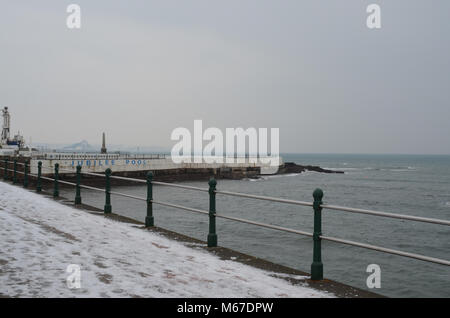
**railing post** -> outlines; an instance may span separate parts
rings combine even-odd
[[[42,163],[40,160],[38,163],[38,170],[36,186],[36,190],[37,192],[41,192],[42,190],[41,180],[42,168]]]
[[[4,180],[8,180],[8,159],[4,159]]]
[[[13,183],[17,183],[17,159],[14,159],[13,172]]]
[[[213,178],[212,177],[209,181],[209,233],[207,239],[207,243],[208,247],[217,247],[216,221],[215,212],[216,214],[216,193],[215,193],[217,181]]]
[[[54,168],[54,188],[53,197],[58,197],[59,195],[58,178],[59,180],[59,164],[57,163],[55,163]]]
[[[28,187],[28,161],[25,161],[24,166],[24,172],[23,187],[26,188]]]
[[[321,257],[321,240],[320,236],[322,235],[322,218],[321,213],[322,209],[321,204],[322,204],[323,192],[321,189],[317,189],[313,192],[314,204],[313,202],[314,216],[314,226],[313,241],[314,245],[313,250],[313,261],[311,267],[311,280],[323,280],[323,265]]]
[[[79,165],[77,165],[76,170],[76,189],[75,202],[73,202],[77,205],[82,203],[81,196],[80,186],[81,178],[81,171],[82,167]]]
[[[105,170],[106,181],[105,188],[105,200],[104,213],[109,214],[107,213],[111,213],[112,210],[110,196],[111,187],[110,183],[111,169],[109,169],[109,168]]]
[[[152,204],[153,197],[152,186],[152,180],[153,176],[152,172],[148,172],[147,175],[147,213],[145,221],[145,226],[148,227],[153,227],[154,225],[153,209]]]

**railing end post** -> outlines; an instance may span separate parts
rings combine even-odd
[[[54,188],[53,197],[59,197],[59,187],[58,183],[59,175],[59,164],[57,163],[55,163],[54,168]]]
[[[41,192],[42,190],[41,180],[42,166],[42,161],[39,161],[38,164],[38,172],[36,184],[36,190],[37,192]]]
[[[24,188],[28,188],[29,181],[28,180],[28,176],[29,162],[26,160],[25,159],[24,166],[24,171],[23,186]]]
[[[81,165],[77,165],[76,170],[76,194],[75,199],[74,201],[75,205],[80,205],[82,202],[80,189],[81,175],[81,169],[82,169]]]
[[[17,159],[14,159],[13,172],[13,184],[16,184],[17,182]]]
[[[216,192],[215,194],[217,182],[215,178],[211,177],[208,183],[209,185],[209,200],[210,204],[209,209],[209,231],[207,239],[207,243],[208,247],[217,247],[217,243],[218,239],[217,240],[216,225],[216,215],[215,217],[216,209]]]
[[[148,173],[147,171],[147,180],[146,178],[147,184],[147,214],[145,220],[145,226],[148,227],[153,227],[154,225],[153,207],[152,205],[153,197],[152,184],[153,178],[153,174],[150,170]]]
[[[4,161],[4,180],[8,180],[8,158],[5,158]]]
[[[314,213],[314,222],[313,245],[313,261],[311,267],[311,280],[317,281],[319,280],[323,280],[323,265],[321,257],[321,245],[322,225],[322,218],[321,214],[322,208],[321,206],[323,197],[323,192],[320,188],[314,189],[313,195],[314,201],[313,205]]]
[[[106,180],[105,191],[105,200],[104,213],[107,214],[111,213],[112,212],[112,208],[111,204],[110,195],[111,188],[110,181],[110,177],[112,172],[110,168],[107,168],[105,171]]]

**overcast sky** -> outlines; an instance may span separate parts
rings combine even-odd
[[[193,119],[202,119],[205,127],[251,127],[280,128],[280,147],[282,152],[368,153],[405,153],[450,154],[450,0],[343,1],[251,0],[67,1],[0,1],[0,107],[9,106],[12,117],[12,133],[20,131],[28,141],[54,143],[73,143],[85,139],[94,144],[101,143],[101,132],[106,131],[108,143],[171,148],[175,142],[170,140],[171,131],[178,126],[193,129]],[[366,6],[374,2],[381,6],[382,29],[374,30],[366,28]],[[81,6],[81,30],[71,30],[66,27],[66,6],[74,2]]]

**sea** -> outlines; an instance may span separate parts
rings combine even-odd
[[[283,161],[344,171],[344,174],[329,174],[314,172],[268,176],[257,179],[233,180],[218,180],[217,189],[312,202],[312,193],[317,187],[324,191],[323,201],[327,204],[450,220],[450,156],[444,155],[291,154],[282,154]],[[450,267],[446,266],[322,240],[322,256],[325,278],[390,297],[450,297]],[[323,235],[450,260],[450,227],[447,226],[323,209]],[[217,223],[218,245],[229,248],[303,271],[310,272],[313,245],[312,238],[218,218]],[[313,208],[251,199],[217,195],[217,213],[309,232],[313,231]],[[154,204],[155,225],[205,241],[208,233],[208,216]],[[208,193],[154,185],[154,199],[200,209],[208,210]],[[144,222],[146,211],[145,202],[112,195],[113,212]],[[103,208],[104,193],[82,189],[83,203]],[[377,264],[380,269],[380,288],[368,288],[367,281],[372,273],[367,271],[370,264]],[[146,186],[117,186],[112,190],[142,197],[146,197]],[[66,197],[74,197],[74,189],[62,188],[60,194]],[[207,182],[183,182],[183,184],[207,188]]]

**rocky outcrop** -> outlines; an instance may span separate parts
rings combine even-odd
[[[280,167],[277,173],[277,174],[296,173],[301,173],[305,171],[312,171],[324,173],[338,173],[342,174],[345,172],[341,171],[338,171],[326,169],[322,168],[318,166],[306,165],[301,165],[291,162],[287,162],[280,166]]]

